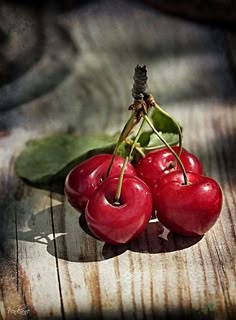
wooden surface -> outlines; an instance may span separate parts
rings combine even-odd
[[[225,319],[235,319],[236,305],[236,209],[236,115],[234,74],[231,67],[234,39],[233,33],[228,37],[225,30],[196,24],[164,15],[142,4],[124,1],[93,2],[64,13],[57,13],[53,10],[41,10],[38,20],[32,18],[32,13],[5,4],[6,12],[14,12],[12,23],[9,15],[9,35],[35,33],[34,41],[25,52],[20,45],[14,50],[22,50],[25,56],[35,51],[35,58],[33,62],[26,59],[16,78],[9,77],[0,88],[0,210],[1,214],[0,239],[0,319]],[[198,156],[204,164],[205,173],[220,182],[224,195],[224,203],[221,217],[211,231],[200,239],[175,236],[162,228],[158,222],[151,223],[140,238],[124,246],[112,247],[92,237],[86,227],[83,216],[70,207],[63,197],[55,193],[30,187],[16,177],[14,173],[14,161],[28,139],[56,132],[115,132],[120,129],[128,115],[127,108],[132,101],[131,92],[133,69],[137,63],[146,64],[148,69],[149,88],[159,103],[175,116],[184,128],[184,146]]]

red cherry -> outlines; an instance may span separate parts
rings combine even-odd
[[[152,210],[152,195],[148,186],[140,179],[134,176],[124,175],[119,205],[114,204],[114,200],[118,183],[118,177],[112,177],[105,180],[93,194],[87,205],[85,214],[88,225],[92,232],[99,238],[104,241],[114,245],[125,243],[138,236],[145,228],[151,216]]]
[[[151,191],[158,182],[163,174],[167,174],[171,172],[176,170],[180,170],[180,166],[177,162],[174,168],[173,165],[175,159],[174,155],[170,152],[168,148],[164,147],[164,148],[154,151],[148,153],[144,158],[140,159],[136,166],[136,170],[137,174],[142,180],[146,182],[151,189]],[[203,169],[201,164],[198,158],[183,148],[181,153],[180,158],[184,166],[186,171],[201,174],[203,173]],[[178,153],[179,147],[174,146],[176,147],[172,147],[176,153]]]
[[[84,211],[87,202],[93,193],[103,180],[104,179],[109,165],[111,160],[112,156],[111,154],[100,154],[95,156],[94,156],[83,162],[70,171],[66,178],[64,191],[67,198],[71,205],[75,208],[80,211]],[[124,161],[124,157],[116,156],[109,176],[119,176]],[[128,163],[126,167],[125,173],[131,175],[136,175],[136,172],[132,164]]]
[[[183,235],[190,236],[203,235],[213,226],[219,216],[222,206],[222,192],[220,187],[216,181],[208,177],[194,173],[187,172],[188,184],[183,184],[183,175],[181,171],[176,171],[164,176],[155,187],[153,191],[153,197],[158,218],[163,225],[173,232]]]

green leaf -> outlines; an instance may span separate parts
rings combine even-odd
[[[126,144],[123,142],[122,142],[119,147],[117,152],[117,156],[118,155],[125,158],[127,154]]]
[[[178,129],[175,124],[173,120],[164,114],[159,110],[155,109],[152,114],[151,117],[152,120],[155,127],[158,131],[172,133],[178,133]]]
[[[169,145],[177,145],[179,141],[179,137],[178,134],[172,133],[165,133],[159,132],[159,133],[166,141]],[[158,137],[155,133],[151,133],[150,136],[149,142],[147,146],[147,148],[151,148],[153,147],[160,148],[165,146],[161,140]]]
[[[138,142],[139,142],[141,147],[146,147],[149,143],[151,134],[154,132],[150,131],[145,131],[143,132],[142,132],[139,138]]]
[[[19,177],[23,178],[32,183],[37,184],[47,184],[56,180],[64,179],[69,171],[75,166],[81,162],[96,154],[103,153],[112,153],[114,149],[117,139],[117,135],[113,136],[105,135],[85,135],[77,136],[66,134],[59,135],[55,135],[29,141],[25,148],[16,160],[15,169],[16,173]]]

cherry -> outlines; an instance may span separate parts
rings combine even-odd
[[[146,182],[151,189],[151,191],[158,182],[163,174],[167,174],[171,172],[176,170],[180,170],[180,167],[178,163],[175,164],[175,157],[167,147],[165,147],[158,150],[152,151],[148,153],[145,157],[140,159],[136,166],[136,170],[137,174],[142,180]],[[183,148],[181,153],[180,158],[184,166],[186,171],[201,174],[203,173],[203,169],[201,164],[198,158]],[[174,146],[176,147],[172,147],[176,153],[178,153],[179,147]]]
[[[65,183],[64,191],[67,198],[70,204],[76,209],[80,211],[84,211],[87,202],[93,193],[99,185],[104,179],[106,175],[112,156],[111,154],[100,154],[95,156],[94,156],[83,162],[70,171],[66,178]],[[124,161],[124,157],[116,156],[111,170],[109,176],[119,176]],[[131,163],[127,163],[125,174],[136,175],[135,170]]]
[[[209,177],[208,177],[194,173],[187,172],[188,184],[183,184],[183,173],[180,171],[175,171],[162,177],[159,182],[154,188],[153,193],[153,197],[158,218],[163,225],[173,232],[176,233],[187,236],[203,235],[214,225],[220,213],[222,206],[222,198],[223,198],[221,189],[216,181]]]
[[[152,195],[150,189],[142,180],[135,176],[125,175],[123,178],[121,193],[119,203],[114,202],[116,192],[118,183],[118,177],[109,177],[101,184],[93,194],[87,204],[85,214],[86,220],[91,231],[99,238],[104,241],[115,245],[125,243],[138,236],[145,228],[151,216],[152,210]]]

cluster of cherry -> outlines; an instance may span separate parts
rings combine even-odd
[[[148,116],[149,109],[153,106],[164,112],[155,102],[153,96],[145,94],[143,100],[137,99],[132,107],[132,116],[127,122],[120,136],[113,154],[102,154],[94,156],[75,167],[68,175],[65,182],[65,195],[72,206],[81,212],[85,212],[86,220],[91,231],[100,239],[111,244],[120,244],[128,242],[138,236],[145,229],[154,211],[159,221],[172,232],[187,236],[203,235],[214,225],[221,211],[223,198],[221,189],[217,182],[211,178],[203,175],[202,165],[197,157],[182,148],[182,133],[176,121],[169,115],[179,129],[179,146],[172,147],[161,137],[152,124]],[[166,146],[149,152],[145,154],[141,152],[141,157],[134,166],[131,162],[134,149],[140,150],[138,142],[144,123],[148,123],[152,129]],[[129,150],[129,154],[124,158],[116,154],[121,143],[126,143],[128,135],[142,117],[143,121]]]

